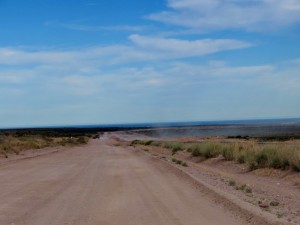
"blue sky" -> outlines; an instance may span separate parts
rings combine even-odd
[[[0,0],[0,127],[90,124],[189,121],[270,118],[291,118],[300,117],[300,0],[294,0],[144,0],[121,1],[79,0],[43,0]]]

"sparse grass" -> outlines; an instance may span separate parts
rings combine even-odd
[[[153,141],[151,140],[149,140],[145,142],[146,147],[147,145],[151,145]]]
[[[1,155],[7,158],[9,154],[20,154],[22,151],[32,149],[39,149],[47,147],[61,146],[72,145],[86,144],[87,143],[89,138],[84,136],[74,137],[50,137],[43,135],[26,135],[26,134],[22,136],[19,134],[17,135],[13,134],[9,134],[4,136],[0,136],[0,155]]]
[[[133,140],[130,144],[130,146],[139,145],[143,145],[147,146],[149,145],[156,146],[160,146],[160,142],[155,141],[151,140]]]
[[[169,142],[141,141],[137,140],[131,143],[134,144],[161,146],[171,150],[174,156],[178,151],[187,150],[194,157],[202,157],[205,159],[214,158],[221,155],[225,160],[248,164],[247,165],[250,171],[260,168],[288,169],[298,172],[300,171],[300,145],[286,144],[284,142],[278,143],[259,143],[252,140],[249,140],[245,142],[235,142],[221,143],[214,141],[209,141],[198,143]]]
[[[185,162],[184,161],[181,165],[185,167],[188,167],[188,164]]]
[[[277,215],[277,218],[282,218],[283,217],[283,213],[279,213],[279,212],[275,215]]]
[[[177,164],[181,165],[182,163],[182,161],[181,160],[177,160],[176,163]]]
[[[174,162],[176,164],[186,167],[188,167],[188,164],[187,163],[182,161],[183,160],[179,160],[175,158],[172,158],[172,162]]]
[[[130,145],[132,146],[135,145],[145,145],[146,142],[143,140],[133,140]]]
[[[151,144],[152,146],[156,146],[157,147],[161,146],[161,143],[157,141],[152,141]]]
[[[174,158],[172,158],[172,162],[176,163],[177,164],[182,164],[182,161],[180,160],[178,160]]]
[[[168,149],[171,149],[172,151],[172,155],[174,155],[179,151],[180,151],[184,150],[183,143],[177,142],[165,142],[163,146]]]
[[[277,201],[271,201],[270,204],[270,206],[275,206],[273,207],[279,206],[280,203]]]
[[[246,187],[245,189],[245,193],[252,193],[252,189],[250,187]]]
[[[245,184],[239,185],[238,186],[234,180],[229,180],[228,185],[231,186],[235,186],[235,189],[241,191],[245,192],[247,194],[251,194],[252,192],[252,191],[251,187],[250,187]]]
[[[236,185],[236,181],[234,180],[229,180],[228,185],[231,186],[235,186]]]
[[[298,187],[300,187],[300,180],[296,180],[295,182],[294,180],[294,185]]]
[[[247,186],[248,185],[244,184],[239,186],[235,189],[239,190],[244,191]]]
[[[206,143],[196,144],[191,146],[190,148],[192,156],[196,157],[199,156],[206,158],[206,159],[215,157],[221,154],[219,150],[221,149],[221,145],[217,143],[211,142],[204,142]]]

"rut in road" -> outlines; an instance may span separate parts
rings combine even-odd
[[[163,169],[148,156],[139,154],[125,148],[110,146],[99,140],[94,140],[85,146],[72,148],[57,153],[44,156],[15,162],[0,167],[0,182],[1,186],[0,199],[0,225],[7,225],[144,225],[227,225],[237,225],[243,223],[214,203],[194,187],[171,171]]]

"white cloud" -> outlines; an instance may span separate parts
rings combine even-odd
[[[73,24],[60,24],[60,26],[71,30],[86,31],[90,31],[94,32],[95,31],[116,31],[135,32],[139,32],[144,30],[147,28],[144,26],[132,26],[128,25],[110,26],[103,26],[91,25]],[[48,25],[49,25],[49,23],[45,24]]]
[[[33,51],[17,48],[0,48],[0,64],[18,65],[20,64],[41,63],[65,63],[66,61],[70,61],[75,60],[78,56],[78,52],[72,51],[46,51],[42,50],[38,51]]]
[[[0,48],[0,65],[40,64],[62,66],[71,65],[77,68],[78,64],[87,66],[85,67],[94,66],[112,65],[132,62],[176,58],[182,58],[196,56],[200,56],[217,52],[229,50],[249,47],[251,43],[230,39],[207,39],[191,41],[176,39],[168,39],[151,37],[136,35],[132,35],[128,38],[132,41],[131,45],[114,45],[101,47],[97,46],[86,48],[71,50],[31,50],[19,48]]]
[[[157,54],[164,54],[168,57],[176,58],[185,57],[197,56],[209,54],[222,51],[243,48],[249,47],[252,45],[246,42],[232,39],[210,39],[192,40],[188,40],[172,39],[152,37],[136,35],[131,35],[129,38],[133,43],[142,48],[147,49],[150,51],[155,51],[160,52]]]
[[[92,96],[125,95],[132,94],[137,95],[149,92],[176,90],[179,86],[185,90],[206,84],[211,85],[218,83],[231,83],[231,82],[255,84],[260,85],[265,84],[267,89],[271,88],[299,92],[300,77],[298,76],[299,66],[294,62],[298,60],[294,60],[284,66],[272,65],[232,66],[223,61],[212,61],[200,64],[178,62],[174,61],[162,63],[154,63],[149,66],[131,67],[125,66],[114,67],[86,69],[80,69],[80,66],[85,67],[85,65],[78,62],[76,69],[69,65],[65,65],[64,69],[54,66],[39,66],[33,67],[29,70],[21,67],[13,71],[2,69],[0,79],[2,85],[7,86],[6,84],[16,84],[19,89],[26,92],[26,90],[30,91],[30,83],[47,93],[66,95],[85,96]],[[11,87],[15,89],[16,85]]]
[[[287,103],[285,109],[292,109],[289,111],[277,110],[273,108],[266,110],[266,116],[273,111],[275,116],[277,112],[295,116],[299,111],[299,107],[295,105],[290,108],[290,104],[298,101],[300,94],[299,64],[295,61],[281,65],[234,66],[222,61],[215,61],[204,63],[185,63],[173,60],[160,63],[156,62],[145,65],[136,66],[122,65],[116,67],[84,69],[80,70],[81,66],[86,67],[86,65],[78,63],[75,68],[70,65],[61,66],[49,65],[34,66],[30,69],[20,66],[12,72],[2,67],[1,74],[11,74],[15,78],[0,79],[0,98],[4,109],[0,112],[2,117],[5,118],[13,112],[16,118],[24,118],[24,111],[36,123],[45,124],[44,118],[52,118],[49,122],[74,123],[91,123],[108,121],[113,122],[123,121],[128,122],[136,122],[149,119],[155,121],[173,119],[183,120],[185,117],[195,121],[200,118],[212,119],[210,114],[218,112],[215,119],[221,116],[227,117],[262,115],[260,114],[250,114],[254,104],[259,108],[264,108],[265,104],[271,102],[277,107],[281,100],[276,100],[276,96],[282,99]],[[233,109],[244,107],[245,112],[240,115],[236,110],[223,112],[221,108],[230,103]],[[27,78],[23,75],[31,71]],[[20,119],[18,123],[22,125],[24,121]],[[252,101],[249,107],[247,101]]]
[[[298,58],[291,61],[292,64],[300,66],[300,58]]]
[[[204,78],[206,81],[208,77],[211,83],[220,80],[230,81],[232,79],[238,79],[243,80],[246,78],[255,79],[264,75],[268,75],[273,73],[277,68],[273,65],[248,66],[238,66],[234,67],[229,65],[223,61],[211,61],[206,64],[200,65],[191,64],[187,63],[179,63],[181,62],[173,63],[170,69],[169,74],[182,74],[181,78],[188,80],[191,82]]]
[[[199,31],[206,31],[222,29],[243,29],[251,31],[263,31],[266,29],[276,29],[300,23],[300,0],[218,0],[168,0],[168,6],[170,10],[157,13],[147,16],[150,19],[169,24],[182,26],[198,30]]]
[[[195,57],[233,49],[244,48],[252,45],[246,42],[230,39],[213,39],[187,40],[145,36],[137,35],[131,35],[129,38],[131,45],[119,45],[103,47],[96,46],[87,48],[66,50],[30,50],[22,48],[0,48],[0,65],[2,65],[0,76],[1,84],[20,84],[28,82],[44,82],[50,85],[49,90],[54,87],[61,90],[66,89],[70,93],[85,95],[92,95],[102,92],[102,90],[109,91],[109,86],[119,90],[135,90],[141,88],[152,88],[165,86],[171,84],[186,84],[188,85],[199,82],[214,82],[222,80],[227,81],[231,79],[246,79],[253,80],[255,76],[264,77],[269,81],[273,79],[273,84],[278,87],[277,84],[285,84],[293,88],[296,86],[291,84],[299,81],[295,74],[295,68],[299,68],[299,59],[294,59],[293,62],[285,66],[283,71],[294,76],[282,76],[283,72],[276,72],[278,69],[276,65],[241,66],[237,67],[232,67],[221,61],[212,61],[207,64],[201,64],[197,65],[189,63],[182,63],[174,61],[175,60],[187,57]],[[129,67],[127,63],[136,63],[143,62],[139,66]],[[145,63],[152,66],[143,66]],[[286,68],[292,68],[290,72]],[[164,63],[160,61],[166,59]]]
[[[60,85],[61,90],[63,90],[69,93],[70,94],[85,96],[96,94],[98,92],[100,87],[98,85],[99,82],[95,82],[96,80],[92,77],[80,75],[68,75],[58,80],[58,84]]]
[[[0,85],[4,83],[13,84],[19,84],[34,78],[36,75],[32,70],[24,69],[19,70],[15,69],[14,70],[8,69],[4,69],[0,70]]]

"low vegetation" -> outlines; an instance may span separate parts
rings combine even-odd
[[[247,186],[246,184],[238,185],[235,180],[232,180],[232,179],[228,181],[228,185],[231,186],[235,187],[236,190],[241,191],[242,191],[247,194],[251,194],[252,192],[252,191],[251,187]]]
[[[172,155],[174,155],[179,151],[185,150],[184,149],[183,143],[177,142],[165,142],[163,146],[164,147],[172,150]]]
[[[172,162],[173,162],[179,165],[186,167],[188,167],[188,164],[185,162],[181,160],[175,159],[177,158],[172,158]]]
[[[138,144],[143,145],[161,146],[172,151],[172,155],[174,155],[179,151],[185,151],[190,152],[193,157],[201,157],[205,159],[214,158],[220,156],[229,161],[235,161],[239,163],[244,163],[248,165],[249,170],[254,170],[260,168],[288,169],[291,169],[298,172],[300,171],[300,146],[295,144],[288,144],[284,142],[278,143],[266,142],[268,143],[263,143],[255,141],[235,142],[227,142],[223,143],[214,141],[209,141],[198,143],[170,142],[165,142],[151,141],[133,141],[132,145]]]
[[[8,157],[11,154],[20,154],[21,151],[32,149],[39,149],[47,147],[64,146],[68,146],[84,144],[88,142],[89,138],[93,137],[93,134],[76,133],[72,136],[68,133],[61,132],[60,135],[57,133],[42,133],[35,133],[24,131],[0,131],[0,156]]]
[[[229,180],[228,184],[230,185],[228,186],[235,186],[236,184],[237,183],[233,180]]]

